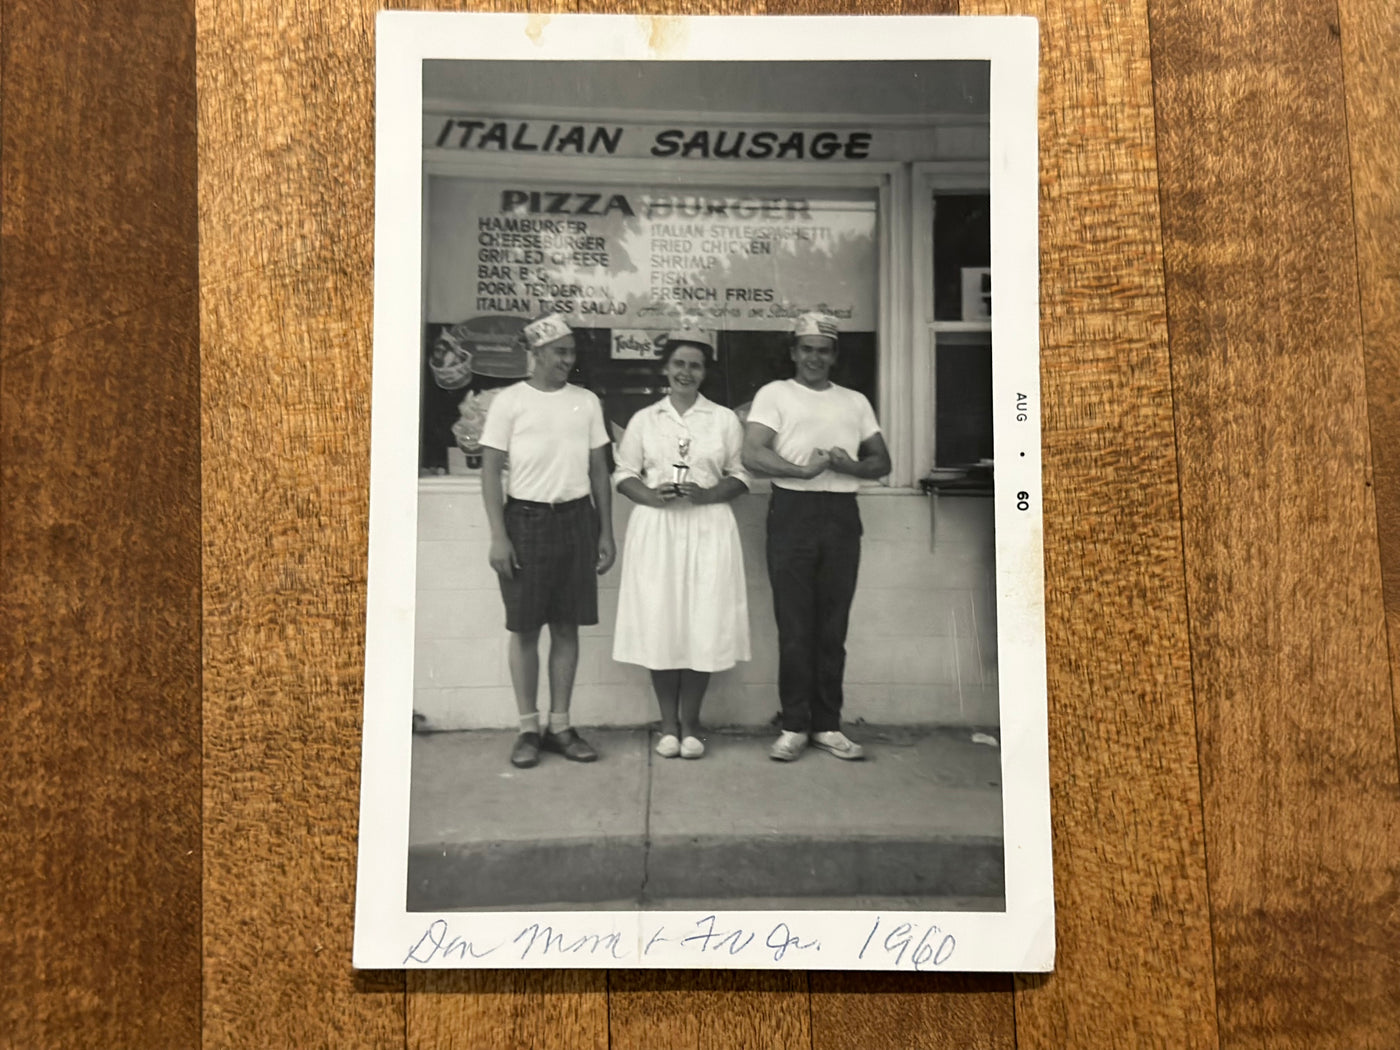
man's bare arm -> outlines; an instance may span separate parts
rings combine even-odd
[[[488,446],[482,446],[482,494],[491,537],[491,544],[488,559],[493,570],[507,578],[511,578],[519,563],[507,533],[504,517],[504,486],[502,477],[506,455],[504,451]]]
[[[812,478],[828,467],[829,455],[825,450],[813,450],[811,461],[806,465],[794,464],[781,456],[771,447],[777,432],[763,424],[747,422],[745,428],[741,457],[744,467],[752,473],[775,477]]]
[[[861,443],[858,449],[858,459],[851,458],[843,449],[837,448],[830,449],[831,459],[831,470],[864,479],[877,479],[889,474],[891,467],[888,450],[882,434],[877,433]]]

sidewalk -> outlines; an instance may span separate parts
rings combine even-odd
[[[495,730],[414,736],[409,871],[410,910],[566,908],[869,908],[896,902],[909,910],[1000,910],[1003,889],[1000,751],[972,740],[970,730],[861,727],[853,733],[868,749],[865,762],[844,762],[814,749],[792,764],[767,758],[772,732],[710,731],[702,760],[662,759],[650,750],[656,736],[646,729],[583,730],[602,757],[594,764],[575,764],[548,753],[534,770],[516,770],[507,761],[514,733]]]

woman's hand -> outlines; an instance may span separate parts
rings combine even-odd
[[[693,482],[679,482],[675,486],[679,496],[697,504],[704,504],[712,501],[712,489],[703,487]]]
[[[679,486],[675,483],[667,482],[650,489],[649,490],[655,500],[650,504],[655,507],[664,507],[669,503],[681,497]]]

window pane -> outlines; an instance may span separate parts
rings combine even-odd
[[[716,343],[717,355],[702,391],[717,402],[742,410],[762,383],[794,374],[786,343],[794,316],[818,308],[836,315],[842,331],[835,381],[862,391],[876,407],[876,334],[878,307],[878,191],[729,186],[597,185],[566,180],[546,186],[502,179],[429,176],[427,198],[424,353],[427,360],[441,331],[466,322],[492,327],[547,311],[562,312],[577,332],[578,365],[572,380],[598,393],[615,437],[637,409],[662,397],[665,387],[657,357],[660,337],[674,327],[701,329]],[[520,378],[473,374],[466,385],[444,390],[425,366],[421,466],[439,470],[447,460],[459,404],[470,394]]]
[[[990,289],[990,254],[989,196],[985,194],[934,194],[934,319],[942,321],[989,320]],[[982,306],[987,307],[986,316],[981,316]]]
[[[936,334],[936,460],[939,467],[954,467],[970,465],[993,456],[991,338],[990,332],[940,332]]]

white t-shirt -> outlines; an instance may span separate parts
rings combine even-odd
[[[797,465],[809,463],[814,450],[841,447],[854,459],[859,458],[859,444],[880,432],[878,421],[866,397],[857,391],[834,384],[823,390],[814,390],[793,379],[769,382],[756,393],[747,418],[748,422],[764,425],[776,433],[771,447],[779,456]],[[859,490],[860,478],[827,469],[813,478],[774,478],[772,484],[783,489],[806,491],[851,492]]]
[[[560,390],[545,392],[523,381],[501,390],[490,405],[480,443],[508,454],[507,495],[518,499],[555,504],[590,495],[589,452],[609,443],[599,400],[591,391],[567,383]]]

